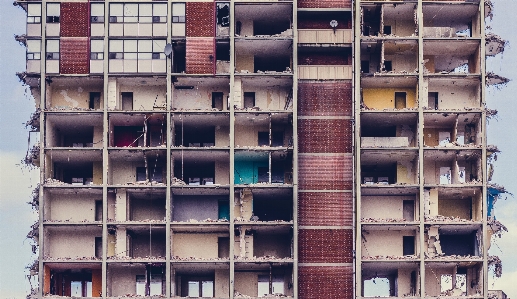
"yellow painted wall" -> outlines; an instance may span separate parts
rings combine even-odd
[[[103,171],[103,165],[102,161],[97,161],[99,162],[93,162],[93,184],[98,185],[102,185],[103,181],[103,175],[102,177]]]
[[[395,92],[407,92],[406,103],[406,108],[412,108],[416,107],[416,90],[409,88],[364,88],[363,91],[363,101],[366,106],[371,109],[395,109]]]

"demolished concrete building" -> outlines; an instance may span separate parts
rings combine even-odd
[[[29,234],[40,257],[30,269],[40,284],[31,297],[93,297],[236,298],[287,297],[291,298],[444,297],[488,298],[488,266],[500,269],[500,261],[488,255],[491,234],[499,235],[506,228],[494,219],[492,206],[502,190],[489,187],[488,164],[496,151],[486,144],[486,119],[492,115],[486,107],[485,86],[506,83],[508,79],[485,72],[485,56],[497,56],[507,43],[495,34],[485,32],[485,18],[492,16],[492,4],[478,0],[437,1],[427,0],[296,0],[173,1],[169,0],[15,0],[27,13],[26,34],[15,37],[27,48],[26,70],[18,76],[31,90],[37,109],[26,125],[41,135],[39,145],[30,149],[24,162],[40,167],[40,183],[30,203],[41,215]],[[375,281],[385,282],[388,288],[375,288]]]

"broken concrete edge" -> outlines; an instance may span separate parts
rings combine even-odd
[[[511,80],[502,76],[498,75],[493,72],[487,72],[485,78],[486,76],[486,84],[487,86],[491,86],[502,87],[500,86],[506,84]]]
[[[498,278],[500,278],[502,275],[502,262],[499,256],[494,255],[490,255],[489,257],[488,255],[488,267],[489,269],[494,271],[494,275]]]
[[[493,17],[493,12],[494,6],[491,0],[486,0],[484,1],[485,9],[485,18],[489,17],[490,19],[491,21]]]
[[[509,192],[505,187],[496,183],[489,183],[487,186],[488,192],[495,197],[497,197],[501,194],[507,194],[512,196],[513,197],[514,197],[513,193]]]
[[[498,236],[500,239],[504,232],[508,232],[508,228],[505,226],[499,221],[493,218],[492,218],[488,220],[488,225],[491,230],[492,230],[493,236]]]
[[[27,203],[31,205],[34,210],[39,211],[39,197],[40,183],[38,183],[31,193],[31,201],[27,202]]]
[[[497,51],[492,55],[488,55],[490,56],[494,56],[500,53],[503,53],[505,49],[505,47],[509,45],[509,41],[503,39],[503,38],[496,34],[489,32],[491,33],[487,33],[485,37],[485,44],[488,45],[491,43],[493,43],[497,44],[498,51]]]
[[[27,151],[25,156],[21,161],[21,165],[25,165],[26,166],[31,170],[40,166],[38,161],[39,159],[40,148],[39,144],[34,144],[31,148],[27,149]]]

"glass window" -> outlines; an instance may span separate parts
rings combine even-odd
[[[59,40],[47,40],[46,49],[46,59],[49,60],[55,60],[59,59]]]
[[[41,59],[41,40],[28,40],[26,41],[27,51],[27,59],[30,60],[37,60]]]
[[[191,297],[200,297],[200,287],[199,289],[200,282],[198,281],[189,281],[188,284],[188,296]]]
[[[214,282],[212,281],[202,281],[202,294],[200,294],[204,297],[213,297],[214,295],[214,291],[213,293],[214,287]]]
[[[47,6],[47,23],[59,23],[60,21],[60,4],[58,3],[48,3]]]
[[[185,3],[173,3],[172,6],[172,22],[175,23],[184,23],[185,21]]]
[[[40,3],[36,3],[34,4],[28,4],[27,7],[27,23],[41,23],[41,5]]]
[[[103,23],[104,21],[104,4],[100,3],[95,3],[91,4],[91,22],[94,23]]]
[[[101,60],[105,57],[103,57],[104,53],[104,41],[102,40],[91,40],[91,51],[90,49],[91,55],[91,59],[94,60]]]
[[[145,296],[145,275],[137,275],[136,278],[136,295]]]
[[[160,274],[151,274],[150,289],[150,296],[157,295],[162,295],[162,275]]]

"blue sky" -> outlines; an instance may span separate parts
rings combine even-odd
[[[22,9],[12,6],[12,0],[3,0],[0,4],[0,21],[3,25],[0,30],[0,108],[0,174],[0,299],[24,298],[30,288],[25,267],[31,263],[35,257],[31,252],[30,242],[25,237],[37,217],[28,204],[31,192],[38,182],[38,173],[21,167],[20,162],[26,153],[28,132],[24,124],[29,118],[35,107],[34,103],[25,87],[19,82],[15,73],[25,70],[25,48],[13,39],[13,35],[25,33],[25,14]],[[517,43],[517,39],[513,40],[517,29],[515,14],[517,10],[517,0],[493,0],[495,5],[494,18],[489,24],[494,32],[510,42],[504,53],[487,60],[488,68],[497,74],[514,79],[503,89],[487,88],[488,107],[499,110],[498,119],[490,121],[488,128],[488,143],[497,145],[502,152],[495,164],[494,182],[503,185],[511,192],[517,194],[517,164],[515,160],[517,153],[517,140],[514,127],[517,117],[517,47],[512,47],[512,43]],[[490,250],[491,254],[500,256],[503,262],[503,277],[498,279],[489,278],[489,289],[502,289],[512,298],[517,299],[517,260],[515,256],[517,245],[517,199],[509,196],[507,200],[498,200],[495,209],[495,216],[510,230],[500,239],[494,240]]]

